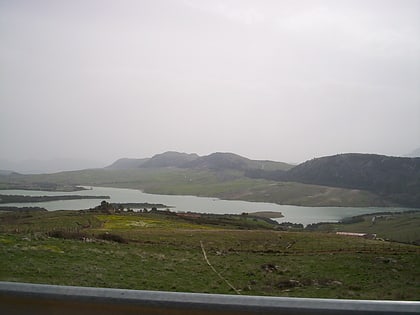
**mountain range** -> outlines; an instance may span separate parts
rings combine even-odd
[[[170,167],[194,170],[205,170],[215,172],[225,172],[229,170],[243,171],[245,177],[257,179],[265,179],[280,182],[291,182],[366,191],[375,194],[386,201],[401,205],[412,207],[420,207],[420,158],[394,157],[381,155],[352,153],[316,158],[295,166],[290,164],[280,162],[253,160],[231,153],[218,152],[205,156],[175,152],[166,152],[147,159],[121,159],[107,167],[111,169],[132,168],[161,168]]]
[[[194,153],[190,154],[170,151],[164,153],[155,155],[151,158],[139,159],[131,159],[123,158],[106,167],[110,169],[152,168],[175,167],[187,169],[220,171],[227,170],[250,170],[254,169],[273,170],[287,170],[293,167],[293,165],[285,163],[265,160],[252,160],[233,153],[216,152],[206,156],[200,156]]]
[[[254,201],[258,201],[311,206],[399,206],[420,208],[420,158],[396,157],[372,154],[349,153],[316,158],[297,165],[265,160],[254,160],[232,153],[217,152],[204,156],[200,156],[194,153],[183,153],[170,151],[148,158],[134,159],[122,158],[104,168],[89,169],[38,175],[24,175],[11,172],[0,172],[0,182],[5,187],[11,183],[23,184],[32,183],[52,183],[64,185],[80,185],[105,186],[140,189],[146,192],[160,194],[182,194]]]

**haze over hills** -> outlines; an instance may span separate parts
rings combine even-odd
[[[133,159],[123,158],[104,168],[71,171],[42,175],[21,175],[9,172],[0,172],[0,181],[4,187],[13,182],[18,183],[50,183],[66,185],[80,185],[103,186],[140,189],[150,193],[163,194],[182,194],[254,201],[275,202],[273,203],[315,206],[400,206],[420,208],[420,158],[391,157],[382,155],[349,153],[313,159],[295,166],[287,163],[271,161],[252,160],[233,153],[216,152],[205,156],[169,151],[146,158]]]
[[[169,151],[164,153],[155,155],[151,158],[143,163],[140,167],[181,167],[186,164],[199,158],[198,154],[192,153],[193,154],[182,153],[171,151]]]
[[[163,167],[177,167],[181,166],[186,163],[194,160],[200,157],[196,154],[191,154],[183,153],[172,151],[168,151],[160,154],[157,154],[150,158],[123,158],[119,159],[110,165],[105,168],[112,169],[130,169],[142,167],[147,168],[157,167],[155,168]]]
[[[5,159],[0,159],[0,170],[16,172],[26,174],[53,173],[63,171],[68,171],[85,169],[94,168],[103,168],[103,162],[83,159],[57,158],[56,159],[42,160],[34,159],[30,159],[19,161],[12,161]]]
[[[146,158],[121,158],[106,167],[108,169],[128,169],[142,167],[146,168],[163,167],[176,167],[200,169],[242,169],[287,170],[298,164],[294,164],[267,160],[254,160],[232,153],[217,152],[204,156],[200,156],[194,153],[184,153],[172,151],[169,151]],[[0,170],[4,173],[15,172],[25,174],[32,174],[51,173],[104,167],[104,162],[92,160],[72,158],[59,158],[43,160],[39,159],[29,159],[18,161],[0,158]],[[408,157],[420,157],[420,147],[408,153],[401,156]]]
[[[182,167],[188,168],[199,169],[222,170],[227,169],[244,170],[255,169],[278,170],[286,170],[292,168],[293,166],[289,164],[283,162],[279,162],[263,160],[252,160],[233,153],[227,153],[217,152],[206,156],[200,157],[188,163],[185,163]]]
[[[403,156],[408,157],[420,157],[420,147],[416,149],[409,153]]]
[[[175,167],[188,169],[221,171],[224,170],[243,170],[254,169],[277,170],[286,170],[292,168],[293,165],[281,162],[262,160],[252,160],[233,153],[216,152],[206,156],[200,156],[194,153],[190,154],[170,151],[155,155],[151,158],[139,159],[120,159],[106,167],[112,169],[150,168],[171,167]]]
[[[124,161],[127,168],[135,167],[140,168],[159,167],[173,167],[192,170],[204,170],[214,172],[241,171],[245,177],[251,178],[273,180],[279,182],[289,182],[366,191],[377,195],[382,201],[413,207],[420,207],[420,158],[393,157],[373,154],[367,154],[349,153],[312,159],[296,166],[281,162],[252,160],[232,153],[224,153],[218,152],[202,157],[195,154],[191,154],[172,152],[166,152],[155,156],[149,159],[123,161],[119,160],[109,168],[119,168]]]

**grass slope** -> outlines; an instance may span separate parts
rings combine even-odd
[[[108,214],[70,211],[43,213],[0,214],[0,279],[4,281],[16,281],[68,285],[193,292],[224,293],[235,294],[209,267],[204,259],[200,243],[205,248],[208,258],[218,272],[243,294],[306,297],[416,300],[420,299],[420,271],[419,250],[418,246],[345,237],[329,233],[307,232],[280,232],[251,218],[240,216],[222,221],[197,221],[160,214],[145,213],[139,214]],[[127,243],[102,240],[104,235],[118,236]],[[52,231],[63,231],[62,238],[49,237]],[[77,239],[77,235],[85,235],[84,240]]]
[[[290,181],[311,184],[345,188],[366,190],[379,195],[384,199],[400,204],[407,207],[420,207],[420,158],[413,158],[393,157],[381,155],[369,154],[348,153],[318,158],[307,161],[298,165],[287,171],[276,171],[256,170],[248,171],[247,175],[256,178],[274,179],[280,181]]]
[[[331,223],[318,225],[318,230],[323,231],[340,231],[362,233],[377,234],[377,237],[400,242],[413,243],[420,245],[420,211],[414,211],[416,212],[396,213],[390,213],[371,215],[366,215],[354,218],[345,224],[339,224]],[[375,217],[374,222],[372,219]]]

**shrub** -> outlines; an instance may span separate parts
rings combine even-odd
[[[104,234],[100,234],[96,237],[99,239],[110,241],[114,242],[127,244],[128,242],[128,241],[119,235],[108,233],[102,233]]]
[[[70,232],[62,230],[55,230],[47,233],[48,236],[51,237],[63,239],[68,239],[83,240],[87,238],[87,236],[85,233],[77,232]]]

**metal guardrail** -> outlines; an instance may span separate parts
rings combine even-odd
[[[402,301],[381,301],[293,298],[273,297],[247,296],[149,291],[80,287],[4,282],[0,282],[0,314],[58,314],[62,315],[73,314],[81,315],[88,314],[184,314],[281,314],[289,315],[312,314],[352,314],[356,315],[367,314],[420,314],[420,302]]]

